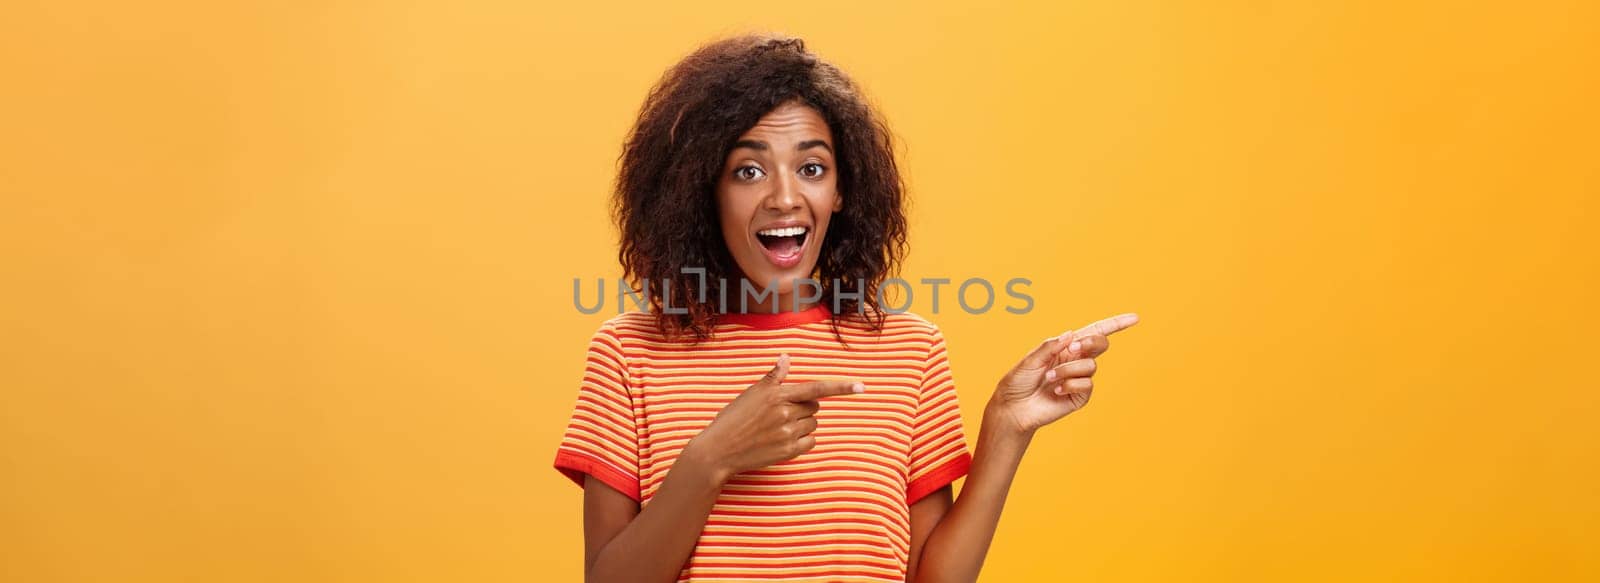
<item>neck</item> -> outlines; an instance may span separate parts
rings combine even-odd
[[[776,294],[767,297],[760,301],[748,300],[743,307],[745,313],[799,312],[808,310],[819,305],[820,301],[799,301],[803,299],[799,293],[792,293],[785,294]],[[729,312],[738,312],[741,306],[736,304],[729,306]]]
[[[821,303],[820,299],[814,300],[805,297],[800,293],[799,284],[795,282],[787,292],[774,291],[773,293],[756,297],[762,288],[757,288],[757,293],[744,297],[742,303],[737,295],[731,294],[726,308],[729,313],[750,313],[755,314],[766,313],[799,312],[808,310],[817,306]]]

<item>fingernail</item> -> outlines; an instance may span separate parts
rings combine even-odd
[[[863,383],[858,382],[853,384],[852,388],[854,393],[862,393],[865,391],[865,387]]]
[[[1057,376],[1057,372],[1053,369],[1048,371],[1045,375],[1045,381],[1053,381]]]
[[[1077,341],[1073,341],[1069,346],[1069,351],[1073,352],[1077,352],[1081,346],[1081,342]]]
[[[786,353],[781,353],[778,361],[779,365],[784,365],[788,364],[789,360],[789,355]]]
[[[1065,391],[1065,387],[1063,386],[1059,386],[1054,390],[1055,394],[1060,395],[1064,395]]]

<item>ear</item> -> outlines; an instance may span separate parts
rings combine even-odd
[[[832,211],[836,213],[841,211],[843,207],[844,198],[842,194],[836,195],[835,200]]]

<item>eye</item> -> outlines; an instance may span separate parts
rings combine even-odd
[[[820,177],[825,172],[826,168],[818,163],[808,163],[800,168],[800,174],[805,177],[810,178]]]
[[[764,171],[757,167],[752,165],[746,165],[735,169],[733,174],[736,179],[743,181],[752,181],[764,176]]]

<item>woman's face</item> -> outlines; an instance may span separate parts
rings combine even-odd
[[[842,199],[838,194],[832,132],[822,116],[813,108],[792,102],[775,108],[743,134],[726,158],[716,191],[721,227],[726,245],[744,276],[758,291],[776,280],[781,309],[791,309],[789,297],[795,290],[795,280],[812,276],[831,215],[842,209]],[[740,289],[736,284],[727,296],[735,302]]]

